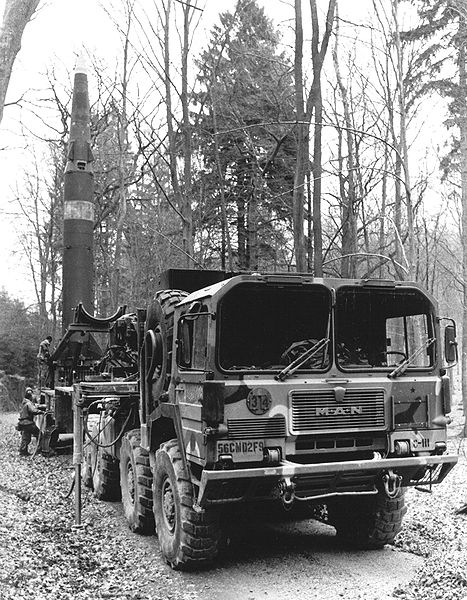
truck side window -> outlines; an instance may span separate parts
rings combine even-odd
[[[209,313],[204,314],[198,314],[191,316],[189,314],[185,315],[180,326],[178,342],[178,362],[180,366],[186,369],[199,370],[205,370],[206,366]],[[201,307],[200,312],[204,312],[208,309]]]
[[[191,351],[192,347],[192,332],[193,326],[192,322],[184,319],[181,324],[178,343],[179,352],[178,356],[179,364],[185,367],[191,367],[192,355]]]
[[[192,368],[198,370],[206,370],[207,345],[208,327],[209,319],[207,313],[206,316],[202,315],[199,315],[194,322],[193,333],[192,360]]]

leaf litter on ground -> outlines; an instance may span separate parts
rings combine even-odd
[[[22,457],[18,455],[19,434],[14,430],[16,415],[0,414],[0,574],[0,600],[47,600],[52,598],[62,600],[157,600],[157,597],[176,600],[194,600],[198,597],[184,584],[182,576],[170,570],[160,557],[156,538],[145,538],[132,534],[126,526],[119,505],[97,501],[88,490],[83,493],[83,525],[75,528],[73,498],[68,494],[72,480],[71,459],[69,455]]]
[[[72,480],[71,459],[70,455],[58,455],[48,459],[41,456],[23,458],[17,455],[18,435],[14,429],[15,415],[0,414],[0,537],[0,599],[5,600],[46,600],[50,598],[66,600],[197,600],[200,596],[183,580],[183,574],[171,571],[162,560],[154,537],[147,538],[132,534],[127,530],[119,503],[98,502],[88,490],[83,495],[83,523],[81,527],[74,527],[73,497],[69,495]],[[449,451],[459,452],[459,463],[441,484],[434,486],[431,494],[409,489],[407,493],[408,509],[401,532],[396,539],[395,550],[413,553],[425,558],[423,565],[409,584],[396,589],[393,594],[398,600],[459,600],[467,598],[467,515],[455,513],[467,500],[466,442],[460,435],[461,410],[458,406],[455,421],[457,425],[449,442]]]

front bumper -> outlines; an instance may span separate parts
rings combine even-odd
[[[287,477],[296,485],[296,499],[319,498],[358,493],[375,493],[376,484],[384,474],[391,471],[400,476],[402,486],[429,485],[441,482],[459,460],[456,454],[413,457],[349,461],[311,464],[297,464],[290,461],[282,461],[278,466],[222,470],[203,470],[199,484],[197,504],[200,508],[212,505],[278,497],[275,492],[280,481]]]

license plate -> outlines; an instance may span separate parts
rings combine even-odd
[[[217,442],[217,456],[224,455],[231,455],[233,462],[246,462],[259,461],[263,460],[264,440],[223,440]]]

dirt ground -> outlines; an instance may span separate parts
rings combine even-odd
[[[87,490],[84,494],[83,528],[74,527],[73,494],[67,497],[72,479],[71,456],[63,455],[47,459],[40,456],[23,458],[17,455],[19,435],[14,429],[16,414],[0,414],[0,600],[44,599],[65,600],[97,600],[108,598],[115,600],[280,600],[336,599],[357,600],[467,598],[467,517],[454,513],[467,498],[467,473],[463,445],[456,436],[451,439],[451,449],[460,451],[460,462],[451,475],[430,494],[409,490],[407,494],[408,508],[403,530],[394,545],[379,551],[347,551],[336,541],[334,529],[316,521],[274,524],[252,524],[240,530],[223,557],[212,569],[197,573],[178,573],[171,570],[160,557],[156,537],[142,537],[129,533],[119,503],[98,502]]]

